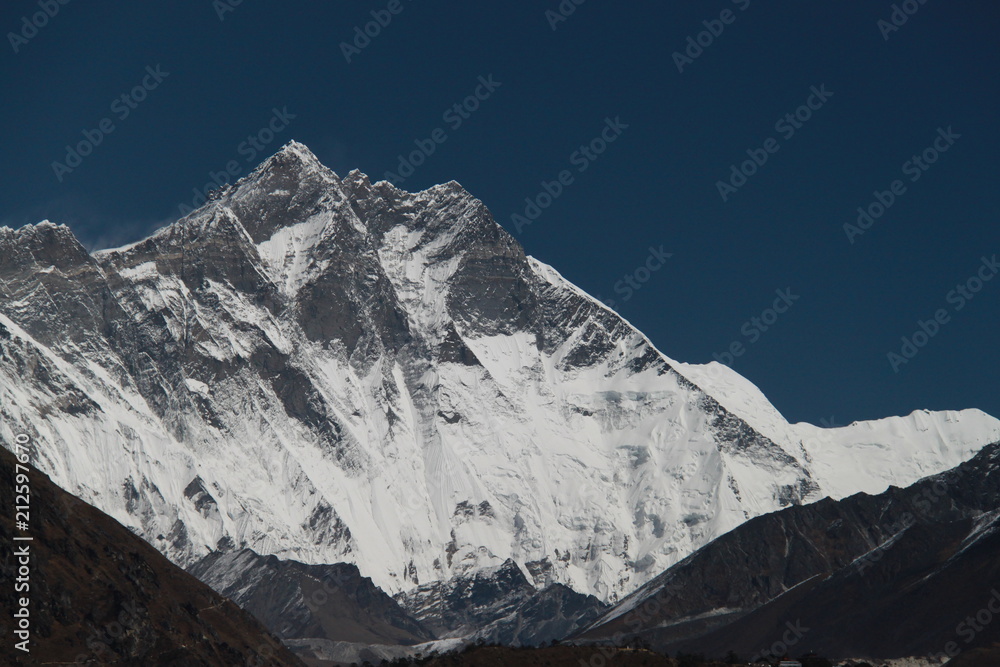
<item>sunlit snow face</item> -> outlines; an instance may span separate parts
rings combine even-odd
[[[13,423],[32,424],[43,470],[64,486],[132,528],[180,564],[190,564],[213,549],[243,547],[313,563],[350,561],[390,593],[513,560],[525,571],[607,600],[618,599],[708,541],[754,516],[797,502],[903,485],[956,464],[1000,434],[1000,423],[979,412],[924,413],[830,429],[787,423],[753,385],[728,368],[680,364],[662,355],[631,325],[522,250],[457,183],[411,194],[355,173],[342,180],[296,146],[184,220],[145,242],[89,257],[47,228],[14,231],[23,249],[30,234],[53,236],[54,260],[23,257],[39,270],[6,277],[0,323],[11,336],[2,343],[12,362],[0,365],[0,398],[11,414],[0,426],[4,438]],[[281,187],[262,187],[280,168]]]

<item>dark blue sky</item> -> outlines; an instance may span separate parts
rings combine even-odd
[[[988,281],[971,300],[950,291],[977,275],[983,257],[999,253],[998,212],[1000,5],[972,0],[928,0],[885,40],[877,22],[893,15],[892,2],[820,3],[717,0],[697,3],[587,0],[553,30],[544,10],[559,8],[556,0],[538,3],[452,3],[400,0],[389,24],[348,62],[341,44],[390,2],[336,3],[212,0],[171,3],[68,3],[35,32],[22,21],[39,11],[37,1],[15,0],[0,11],[3,149],[0,171],[0,221],[13,227],[45,218],[69,224],[86,244],[101,246],[132,241],[168,219],[232,159],[240,176],[290,138],[303,142],[339,174],[356,167],[380,179],[438,127],[447,137],[403,185],[411,191],[454,178],[483,201],[528,250],[588,291],[610,301],[670,357],[702,363],[740,342],[745,350],[733,366],[760,387],[790,420],[847,422],[925,409],[979,407],[999,416],[997,324],[1000,320],[1000,280]],[[516,234],[511,218],[565,169],[573,180],[539,217]],[[844,228],[896,180],[905,188],[881,218],[850,243]],[[60,181],[52,164],[105,120],[112,131]],[[945,311],[935,336],[895,372],[887,358],[939,310]],[[442,115],[491,75],[500,84],[458,128]],[[723,201],[718,185],[750,151],[768,161]],[[608,117],[629,126],[593,160],[575,151],[600,136]],[[296,116],[261,150],[242,142],[268,125],[276,108]],[[705,30],[704,20],[720,34],[679,72],[674,55]],[[752,322],[787,288],[799,298],[764,332]],[[903,164],[929,147],[947,127],[956,135],[927,170]],[[651,275],[640,268],[660,245],[673,256]],[[818,108],[798,111],[808,121],[775,125],[808,101]],[[646,280],[626,301],[625,276]],[[142,102],[119,99],[145,80]],[[810,96],[813,85],[833,94],[824,101]],[[147,74],[146,66],[168,73],[160,82]]]

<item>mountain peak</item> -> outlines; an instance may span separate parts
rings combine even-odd
[[[301,144],[292,141],[243,179],[146,241],[91,257],[71,242],[70,230],[45,223],[17,237],[0,229],[0,311],[9,330],[27,332],[13,363],[0,363],[0,394],[7,421],[33,425],[50,469],[67,489],[97,503],[182,565],[192,564],[220,543],[311,563],[351,561],[391,594],[483,570],[485,580],[560,583],[611,602],[717,537],[756,515],[826,495],[883,490],[953,466],[1000,437],[1000,422],[981,414],[917,415],[915,419],[815,431],[786,423],[744,379],[703,384],[699,374],[662,356],[639,331],[540,263],[527,261],[520,245],[498,225],[484,204],[452,180],[413,194],[372,183],[358,171],[339,178]],[[860,450],[871,472],[855,470]]]
[[[309,175],[320,174],[329,178],[335,183],[339,183],[340,179],[332,170],[325,166],[313,152],[305,145],[293,140],[285,144],[272,155],[261,162],[253,172],[233,185],[238,189],[242,183],[257,181],[261,175],[275,172],[305,180]]]
[[[26,224],[20,227],[13,228],[8,226],[2,226],[0,229],[4,235],[18,236],[33,235],[44,231],[51,232],[71,232],[69,227],[64,224],[60,224],[54,223],[47,219],[45,219],[39,222]]]
[[[4,249],[1,255],[0,265],[22,264],[26,266],[36,262],[41,264],[58,266],[73,265],[88,261],[88,253],[69,227],[63,224],[55,224],[47,219],[35,224],[28,224],[15,229],[8,227],[0,227],[0,248]]]
[[[318,168],[325,168],[315,154],[305,145],[295,140],[291,140],[280,148],[270,159],[281,157],[296,159],[303,165]]]

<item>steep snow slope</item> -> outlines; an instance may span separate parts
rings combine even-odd
[[[1000,440],[1000,422],[979,410],[930,412],[926,410],[916,411],[905,417],[891,417],[836,427],[830,425],[825,428],[806,423],[789,424],[771,404],[757,387],[727,366],[714,362],[703,365],[673,363],[678,371],[711,394],[724,406],[794,456],[807,462],[824,496],[840,499],[858,492],[879,494],[890,485],[905,486],[907,480],[915,480],[950,469],[971,458],[986,445]]]
[[[48,223],[0,232],[0,436],[7,445],[19,429],[38,441],[38,464],[60,484],[111,514],[184,567],[213,550],[243,548],[310,563],[352,562],[390,594],[513,560],[541,587],[556,582],[612,602],[707,542],[753,516],[827,495],[913,481],[969,456],[1000,428],[997,421],[973,410],[840,428],[829,445],[805,425],[788,426],[748,382],[735,375],[713,386],[691,366],[675,364],[620,317],[526,254],[478,201],[454,182],[411,194],[353,172],[341,179],[294,142],[200,209],[140,243],[88,255],[67,228]],[[863,473],[845,452],[877,456]]]

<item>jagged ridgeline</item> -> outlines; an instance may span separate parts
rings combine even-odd
[[[390,595],[419,591],[421,586],[517,567],[536,588],[558,583],[607,603],[616,601],[709,541],[757,515],[820,498],[901,486],[958,464],[1000,436],[999,422],[978,411],[926,413],[831,429],[787,423],[751,383],[721,365],[695,366],[669,360],[626,321],[524,251],[481,203],[454,181],[412,194],[354,171],[340,178],[300,144],[292,143],[187,217],[130,246],[88,254],[67,227],[46,223],[0,232],[0,436],[9,444],[17,427],[37,441],[37,464],[63,487],[105,511],[185,568],[211,553],[245,549],[315,565],[349,562]]]

